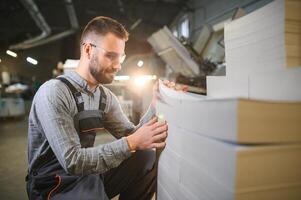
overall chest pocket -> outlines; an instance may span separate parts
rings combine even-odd
[[[97,130],[98,131],[104,129],[103,120],[103,114],[101,111],[97,110],[88,110],[77,113],[74,118],[74,124],[79,135],[80,140],[81,144],[82,147],[85,148],[94,146],[95,139]]]

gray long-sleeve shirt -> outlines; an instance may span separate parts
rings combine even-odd
[[[53,79],[43,84],[35,95],[32,105],[29,117],[28,140],[28,152],[29,172],[39,157],[44,155],[51,148],[63,168],[70,174],[81,175],[95,173],[103,173],[112,168],[116,167],[124,160],[131,155],[125,136],[133,132],[143,124],[153,117],[155,113],[155,109],[151,106],[140,122],[138,126],[135,127],[124,114],[116,97],[109,89],[103,87],[107,97],[106,107],[104,111],[104,127],[118,139],[113,142],[89,148],[81,148],[79,137],[74,125],[73,118],[77,111],[76,103],[70,91],[65,84],[59,80]],[[89,87],[86,81],[75,72],[70,72],[64,76],[81,92],[84,102],[85,110],[97,110],[99,105],[100,92],[99,88],[93,91]]]

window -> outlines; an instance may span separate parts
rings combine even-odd
[[[190,33],[189,28],[189,20],[186,16],[182,22],[181,22],[180,26],[180,30],[181,34],[180,35],[186,38],[189,38],[189,31]]]

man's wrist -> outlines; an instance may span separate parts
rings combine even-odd
[[[131,135],[129,136],[126,137],[126,138],[129,149],[132,153],[136,151],[136,145],[134,145],[133,138],[133,136]]]

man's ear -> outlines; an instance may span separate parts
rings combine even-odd
[[[90,44],[84,44],[83,47],[83,52],[85,56],[89,59],[91,59],[92,55],[92,48]]]

